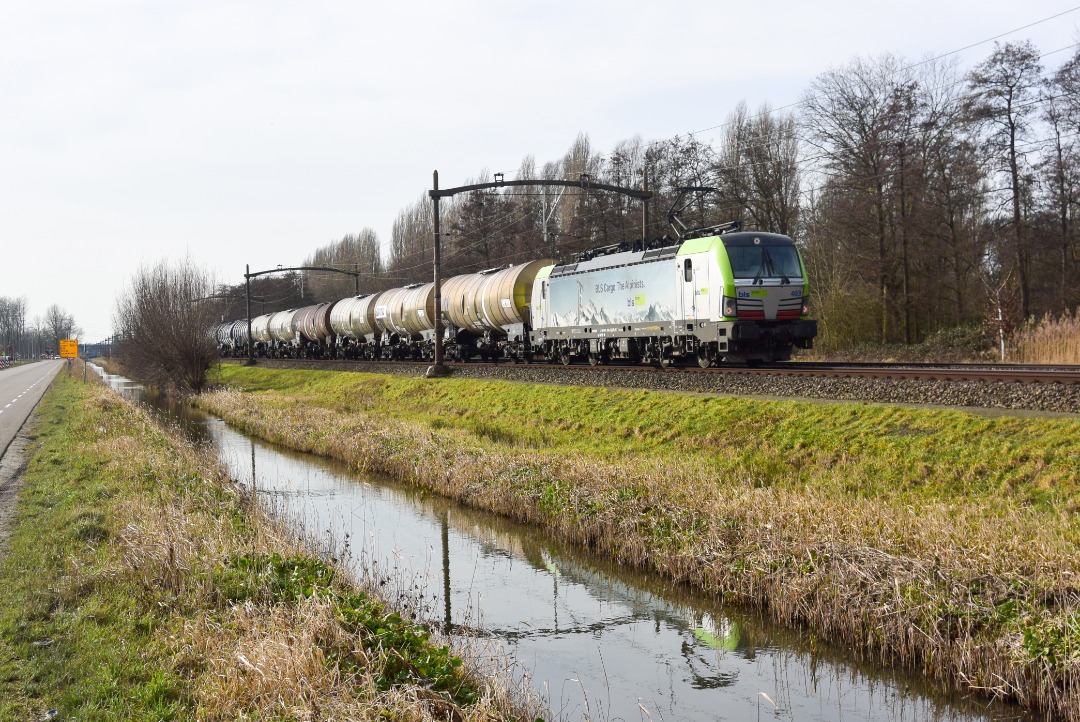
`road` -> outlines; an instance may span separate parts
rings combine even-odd
[[[44,361],[0,371],[0,559],[4,554],[11,520],[14,515],[22,471],[26,463],[26,452],[29,441],[25,435],[18,436],[20,430],[56,374],[65,366],[65,361]]]
[[[0,371],[0,458],[2,456],[48,387],[56,373],[64,367],[66,362],[61,360],[37,362]]]

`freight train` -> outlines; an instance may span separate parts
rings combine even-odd
[[[789,360],[794,348],[811,349],[818,325],[809,316],[808,280],[798,249],[787,235],[742,230],[735,223],[694,230],[677,239],[615,244],[586,251],[565,264],[546,259],[447,278],[442,282],[441,312],[445,330],[444,345],[446,360],[492,360],[606,363],[610,361],[661,365],[695,363],[704,368],[722,362],[754,364]],[[224,355],[290,358],[400,359],[426,360],[434,358],[435,306],[433,283],[421,283],[251,318],[249,338],[247,318],[221,324],[211,330]]]

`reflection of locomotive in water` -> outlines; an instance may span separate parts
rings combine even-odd
[[[728,231],[738,226],[729,224],[692,231],[675,243],[619,244],[580,253],[573,262],[559,265],[543,260],[447,278],[441,286],[447,360],[493,359],[601,363],[611,360],[665,365],[694,360],[704,368],[718,361],[751,362],[789,360],[793,348],[811,348],[817,322],[807,319],[808,283],[799,252],[789,237],[768,233]],[[267,357],[378,359],[432,359],[434,347],[434,284],[426,283],[256,317],[251,320],[252,353]],[[248,354],[247,319],[221,324],[213,330],[224,355],[241,356]]]

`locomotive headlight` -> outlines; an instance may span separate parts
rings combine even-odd
[[[804,296],[802,300],[802,315],[809,315],[810,311],[809,308],[809,304],[810,296]]]
[[[722,307],[724,316],[733,317],[737,317],[737,304],[736,299],[724,296]]]

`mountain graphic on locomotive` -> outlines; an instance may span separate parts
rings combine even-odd
[[[791,238],[779,234],[740,230],[737,222],[686,231],[676,240],[625,242],[586,251],[564,264],[545,259],[451,277],[442,282],[441,311],[445,329],[444,345],[447,361],[494,360],[605,363],[609,361],[650,364],[695,363],[704,368],[720,362],[749,363],[789,361],[794,348],[811,349],[818,323],[808,317],[809,286],[801,256]],[[416,284],[251,318],[251,353],[261,357],[431,360],[434,353],[434,283]],[[248,321],[244,319],[220,324],[211,330],[225,357],[248,355]]]

